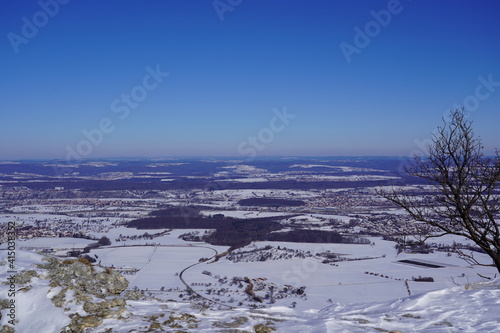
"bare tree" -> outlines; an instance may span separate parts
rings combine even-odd
[[[382,196],[406,210],[415,220],[428,226],[427,238],[451,234],[465,237],[471,240],[491,258],[493,263],[481,263],[474,256],[472,250],[469,254],[459,250],[459,255],[471,264],[496,267],[500,273],[500,233],[499,204],[500,158],[498,149],[494,157],[483,156],[483,146],[480,139],[474,135],[471,121],[466,120],[466,113],[463,107],[451,112],[450,121],[443,120],[444,125],[438,128],[432,139],[427,156],[415,156],[413,165],[404,169],[409,174],[426,180],[435,187],[431,195],[417,196],[394,188],[390,191],[378,191]]]

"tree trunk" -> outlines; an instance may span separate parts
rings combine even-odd
[[[492,259],[493,263],[493,264],[497,269],[500,274],[500,253],[495,252],[497,251],[485,250],[486,254]]]
[[[491,256],[494,262],[494,266],[495,265],[499,273],[500,273],[500,254],[495,252],[494,251],[491,255],[490,253],[490,258]]]

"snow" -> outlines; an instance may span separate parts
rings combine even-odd
[[[260,189],[240,189],[238,190],[216,190],[212,192],[215,194],[222,195],[226,195],[233,200],[237,200],[246,198],[261,197],[286,198],[301,198],[316,197],[320,194],[309,191],[299,190],[289,190],[267,189],[264,190]]]
[[[324,298],[334,298],[333,304],[322,303],[313,308],[313,302],[307,307],[290,308],[287,304],[276,304],[266,309],[252,310],[245,308],[230,310],[207,309],[201,312],[185,302],[167,302],[155,300],[127,301],[126,319],[107,318],[100,327],[88,332],[103,332],[108,329],[120,333],[143,329],[150,325],[147,318],[166,312],[166,320],[170,314],[188,313],[199,320],[197,329],[183,329],[190,332],[214,332],[214,322],[230,322],[236,317],[247,317],[248,321],[238,329],[252,331],[255,324],[267,321],[272,322],[278,332],[302,333],[331,332],[421,332],[425,333],[446,332],[500,332],[500,279],[479,283],[464,283],[460,286],[454,286],[385,301],[381,295],[395,288],[389,283],[373,283],[369,286],[366,279],[361,285],[352,280],[351,296],[355,302],[345,303],[339,302],[335,297],[342,292],[340,286],[333,286],[341,274],[348,274],[348,270],[332,266],[331,275],[322,274],[318,271],[310,275],[321,275],[330,286],[317,286],[308,292],[308,298],[315,298],[316,292]],[[69,313],[82,310],[73,304],[71,311],[55,307],[49,299],[60,291],[60,287],[50,290],[49,280],[34,277],[29,283],[31,287],[27,292],[16,292],[16,332],[25,333],[37,332],[52,333],[58,332],[70,322]],[[118,257],[141,260],[151,258],[152,262],[146,265],[142,276],[138,276],[137,280],[151,287],[156,284],[173,282],[174,276],[169,277],[170,273],[189,263],[198,256],[209,256],[212,251],[205,248],[165,248],[144,247],[130,252],[116,253],[117,249],[101,249],[101,256],[115,261]],[[273,266],[267,263],[259,268],[257,264],[249,268],[232,264],[232,272],[246,274],[253,271],[253,276],[275,274],[284,269],[283,262]],[[18,250],[16,254],[16,267],[18,271],[30,269],[41,270],[34,265],[42,263],[41,256],[28,251]],[[379,299],[371,300],[366,293],[371,288],[378,289]],[[0,276],[3,281],[8,277],[7,265],[0,265]],[[7,298],[7,288],[3,285],[0,291],[0,299]],[[199,268],[212,270],[217,265],[202,263]],[[168,257],[175,267],[162,264]],[[6,325],[9,317],[3,316],[0,325]],[[148,271],[156,266],[160,269]],[[72,299],[70,293],[66,297]]]
[[[16,332],[22,333],[34,332],[55,333],[59,333],[63,327],[69,324],[70,318],[65,314],[63,309],[55,307],[51,301],[49,291],[50,288],[48,280],[44,280],[34,277],[31,281],[32,288],[26,292],[20,292],[16,290],[15,298],[9,297],[9,288],[4,285],[0,285],[0,299],[15,299],[15,314],[16,318],[19,322],[15,325]],[[30,252],[17,250],[16,253],[15,267],[16,271],[20,271],[34,268],[33,265],[43,263],[40,256]],[[7,281],[7,278],[12,275],[8,270],[8,265],[0,265],[0,281]],[[3,317],[0,322],[0,326],[7,325],[10,318],[4,310],[2,313]],[[2,253],[2,260],[5,258]]]
[[[221,168],[226,169],[232,169],[233,172],[241,174],[256,173],[260,173],[267,172],[267,170],[253,166],[249,165],[233,165],[231,166],[226,166]]]
[[[327,330],[333,332],[359,332],[377,328],[392,331],[415,332],[500,332],[500,318],[498,314],[500,302],[500,278],[492,282],[451,288],[430,292],[425,294],[380,304],[363,305],[359,304],[351,307],[344,308],[333,306],[323,311],[328,318],[322,315],[317,317],[325,319]],[[354,318],[364,319],[355,323]],[[306,329],[301,332],[310,332]],[[293,330],[289,332],[300,332],[298,331]]]
[[[94,240],[90,240],[79,238],[57,237],[49,237],[45,238],[37,238],[31,239],[24,241],[18,241],[18,247],[35,248],[45,248],[62,249],[83,248],[88,245],[97,242]]]
[[[222,214],[227,217],[247,219],[252,218],[262,218],[267,217],[284,216],[286,213],[276,212],[268,212],[256,211],[236,210],[212,210],[208,211],[201,211],[200,214],[207,216],[213,216],[217,214]]]
[[[290,168],[325,168],[340,169],[340,167],[334,166],[325,165],[307,164],[293,164],[295,165],[291,165]]]
[[[62,328],[70,323],[70,318],[66,315],[64,313],[63,309],[55,307],[48,296],[48,291],[50,288],[46,282],[36,281],[32,283],[33,289],[25,293],[19,293],[17,297],[17,303],[19,311],[18,317],[19,319],[19,323],[16,327],[16,332],[37,332],[56,333],[60,332]]]
[[[266,182],[269,180],[266,178],[259,177],[257,178],[244,178],[226,179],[221,180],[219,181],[230,182],[241,182],[245,183],[260,182]]]
[[[297,301],[297,310],[319,309],[327,305],[328,298],[334,302],[347,305],[362,302],[388,301],[408,296],[408,287],[412,295],[452,287],[457,283],[479,282],[483,280],[476,273],[492,276],[494,272],[491,268],[467,267],[464,261],[454,256],[449,257],[446,252],[438,252],[427,254],[398,254],[394,247],[394,243],[376,238],[369,238],[373,245],[329,244],[312,244],[277,242],[256,242],[242,249],[242,251],[269,246],[308,251],[314,254],[328,251],[335,254],[340,254],[347,261],[339,261],[333,265],[321,263],[317,258],[299,258],[284,260],[270,260],[263,262],[231,262],[224,258],[215,263],[195,266],[185,273],[185,278],[188,283],[210,283],[214,280],[200,272],[208,269],[213,275],[258,278],[265,278],[271,283],[279,286],[290,285],[295,287],[306,286],[307,300]],[[431,268],[419,265],[409,265],[398,261],[405,260],[436,263],[444,268]],[[414,282],[412,277],[432,277],[435,282]],[[289,306],[293,299],[283,299],[275,303],[284,306]],[[195,289],[203,292],[203,287]]]
[[[290,168],[301,168],[305,169],[320,168],[326,168],[335,169],[336,171],[345,172],[383,172],[386,170],[382,170],[367,168],[352,167],[344,166],[334,166],[319,164],[295,164],[290,166]]]

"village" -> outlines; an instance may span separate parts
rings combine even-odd
[[[446,239],[423,243],[419,242],[427,230],[376,193],[382,184],[377,179],[367,183],[366,178],[379,176],[382,172],[364,168],[347,168],[319,166],[315,164],[283,165],[284,171],[267,171],[264,165],[250,166],[220,162],[221,167],[212,161],[202,164],[219,172],[208,171],[206,176],[186,175],[184,170],[190,163],[147,163],[137,171],[137,175],[159,178],[128,179],[130,189],[121,189],[120,180],[82,174],[71,183],[66,178],[60,186],[52,180],[46,183],[32,172],[30,184],[23,186],[6,183],[0,185],[0,247],[6,242],[8,222],[15,222],[18,249],[62,258],[81,257],[101,267],[116,270],[130,281],[130,290],[138,290],[165,299],[175,299],[225,307],[244,307],[263,308],[278,304],[290,307],[322,307],[337,301],[348,302],[358,282],[370,299],[381,299],[407,295],[422,290],[431,290],[469,279],[475,279],[466,262],[456,257],[455,248],[477,251],[462,239]],[[265,233],[254,233],[250,227],[241,232],[251,232],[246,236],[238,236],[238,228],[232,231],[234,236],[223,238],[214,236],[226,232],[221,226],[239,223],[274,226]],[[155,219],[176,219],[176,226],[147,229],[131,227],[131,222]],[[330,180],[330,188],[309,188],[315,178],[328,177],[332,171],[338,179],[346,172],[347,181]],[[396,292],[389,296],[369,288],[371,283],[389,283]],[[87,164],[87,173],[103,168],[118,168],[116,164]],[[430,189],[419,184],[408,186],[415,195],[425,195]],[[237,246],[224,245],[224,238],[233,243],[235,236],[242,237]],[[299,173],[302,180],[289,183],[291,173]],[[329,287],[342,292],[325,298]],[[390,176],[384,186],[392,186],[394,177]],[[165,175],[177,180],[161,181]],[[155,172],[143,171],[154,167]],[[128,173],[125,169],[116,174]]]

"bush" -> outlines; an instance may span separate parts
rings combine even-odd
[[[109,238],[105,236],[104,236],[100,238],[98,242],[97,241],[98,246],[104,246],[111,245],[111,242]]]

